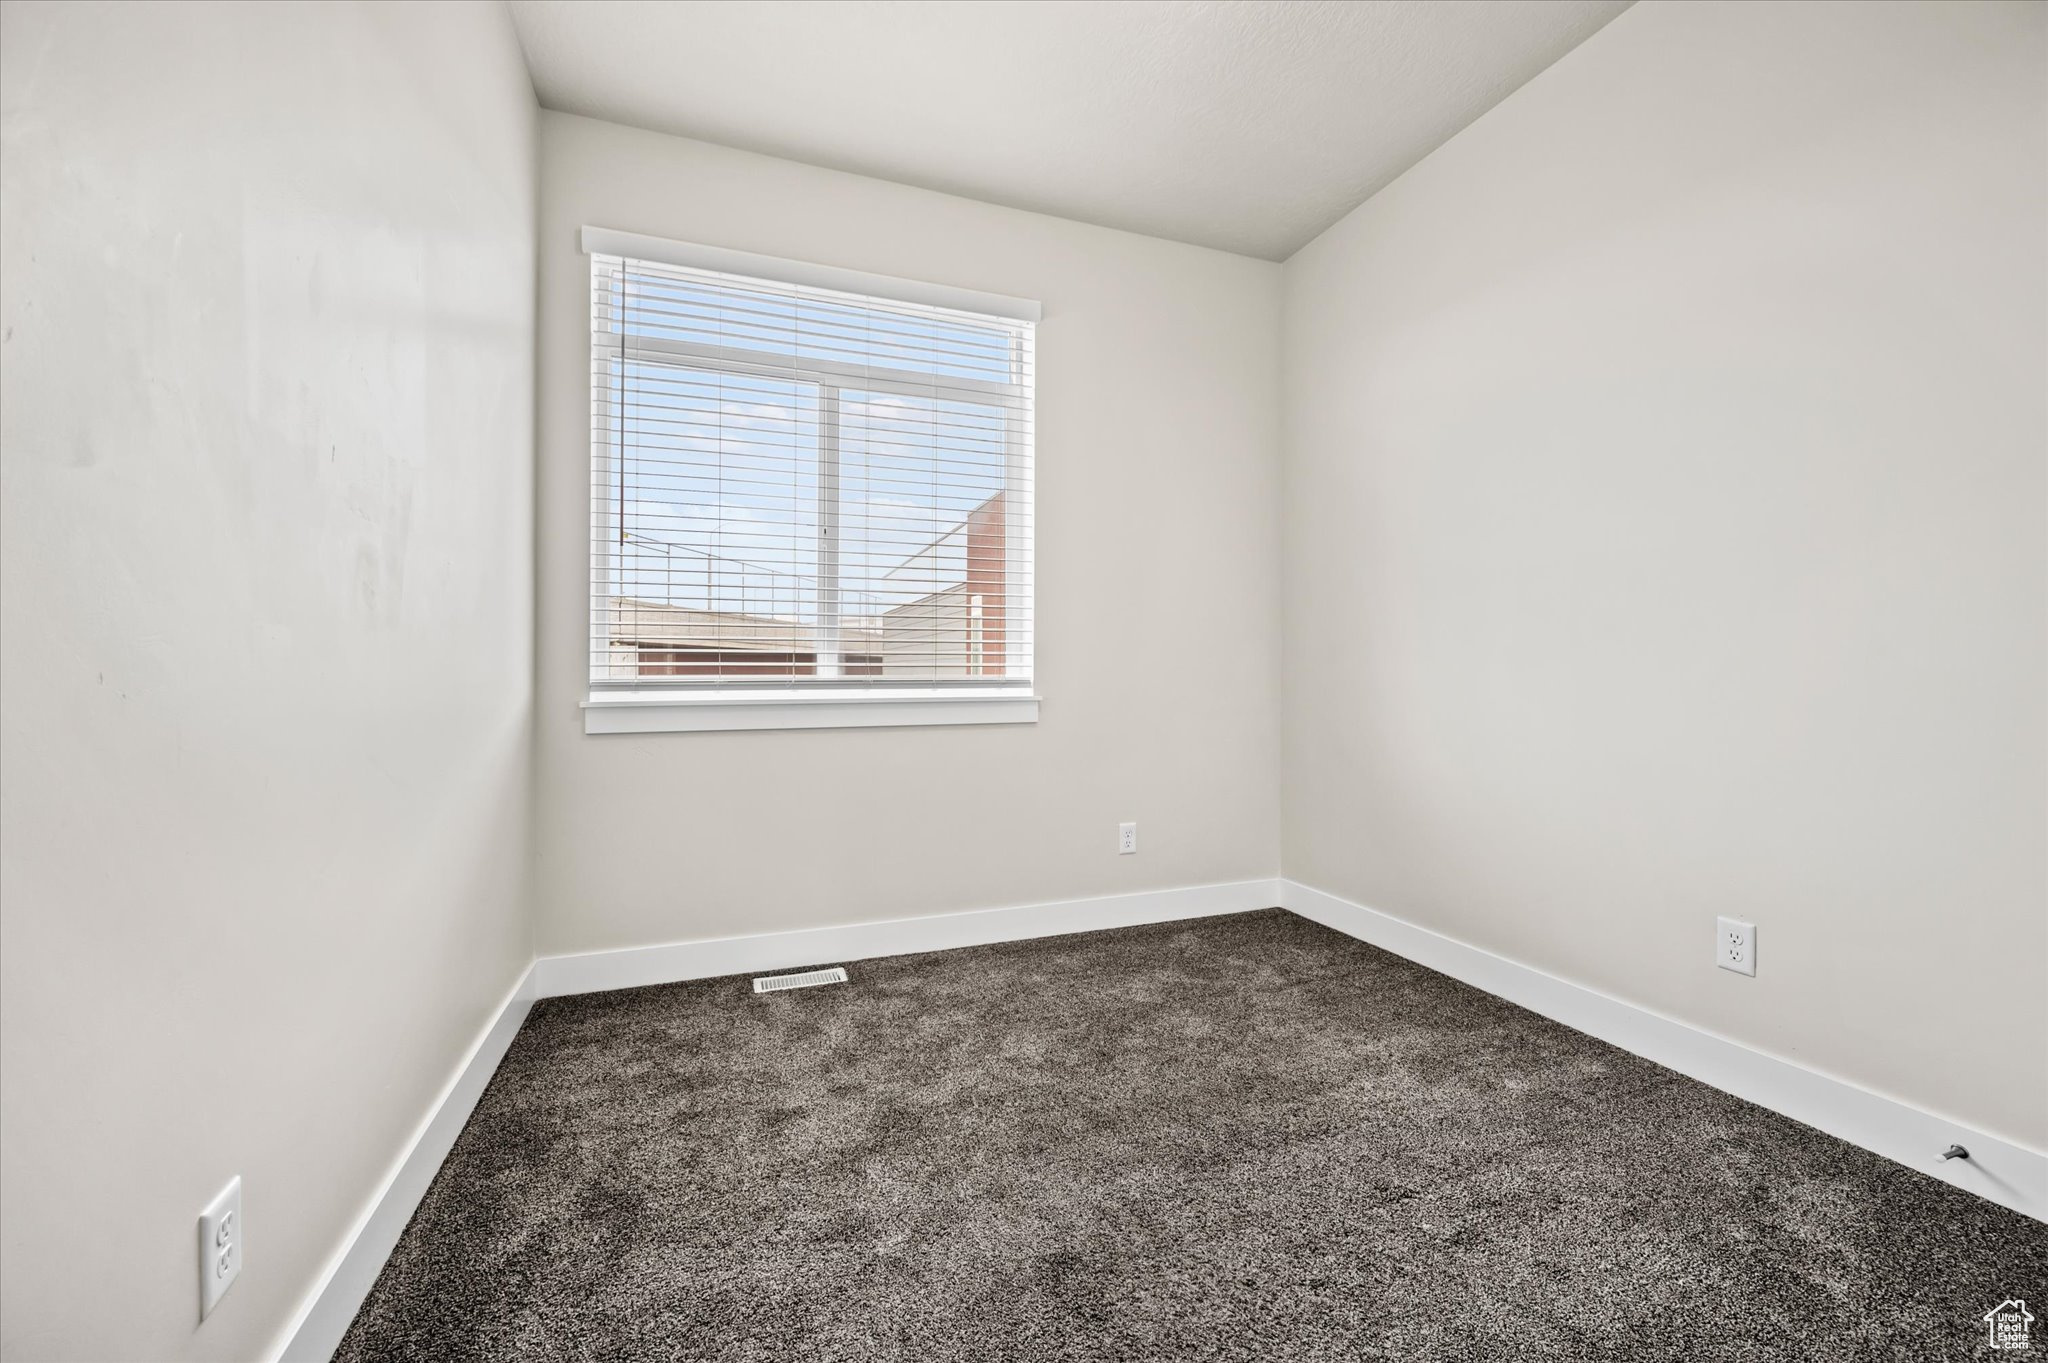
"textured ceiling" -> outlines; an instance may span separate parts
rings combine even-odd
[[[852,0],[708,3],[703,0],[511,0],[512,11],[542,105],[1006,205],[1281,260],[1622,11],[1629,0]]]

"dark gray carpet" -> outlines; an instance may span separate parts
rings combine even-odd
[[[1294,916],[1278,911],[851,964],[852,984],[759,997],[734,978],[547,1001],[536,1006],[344,1342],[340,1360],[1222,1360],[1953,1359],[1983,1352],[1979,1314],[2013,1296],[2048,1317],[2048,1228]]]

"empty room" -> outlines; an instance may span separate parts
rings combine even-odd
[[[782,1363],[1951,1360],[2048,1352],[2048,798],[2048,0],[0,0],[0,1359],[8,1363]]]

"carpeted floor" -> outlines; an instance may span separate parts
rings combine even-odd
[[[1985,1354],[1980,1314],[2013,1296],[2048,1318],[2048,1228],[1289,914],[1277,911],[850,964],[851,984],[761,997],[732,978],[548,1001],[535,1008],[340,1349],[339,1360],[1347,1360],[1950,1359]]]

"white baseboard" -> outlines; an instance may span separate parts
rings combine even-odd
[[[1757,1051],[1736,1042],[1491,953],[1373,909],[1290,880],[1283,882],[1281,903],[1290,911],[1471,985],[1654,1062],[2036,1219],[2048,1220],[2048,1156],[1841,1080]],[[1942,1154],[1953,1143],[1967,1148],[1970,1158],[1944,1161]]]
[[[1272,878],[1047,903],[539,958],[534,967],[534,995],[541,998],[953,948],[1239,912],[1279,906],[1282,883]]]
[[[377,1190],[268,1356],[280,1363],[326,1363],[333,1354],[526,1017],[533,1001],[531,968],[512,989],[492,1021],[468,1051]]]
[[[1180,920],[1279,906],[1491,993],[1609,1043],[2030,1216],[2048,1221],[2048,1156],[1783,1060],[1297,882],[1262,879],[967,912],[539,958],[508,997],[495,1019],[472,1047],[270,1355],[278,1363],[325,1363],[345,1333],[535,1000],[549,997]],[[1972,1158],[1944,1163],[1939,1153],[1952,1143],[1965,1145]]]
[[[1280,905],[1281,881],[1263,879],[941,915],[541,958],[533,963],[468,1053],[268,1356],[277,1363],[325,1363],[339,1344],[536,999],[833,961],[846,961],[1247,911]]]

